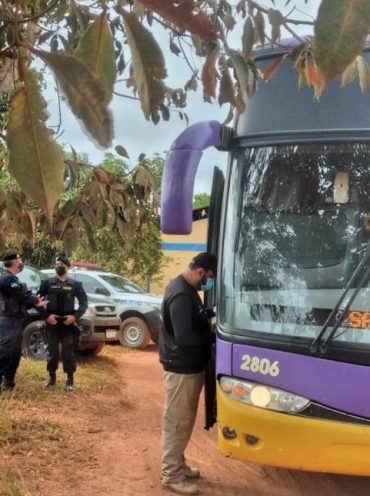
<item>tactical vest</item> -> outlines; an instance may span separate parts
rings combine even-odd
[[[23,318],[27,313],[27,306],[18,302],[14,299],[5,295],[0,291],[0,316]],[[20,284],[24,290],[26,294],[26,289],[24,285]]]
[[[75,298],[76,294],[75,287],[75,281],[71,279],[66,279],[68,280],[62,284],[59,280],[49,279],[48,283],[47,298],[49,302],[47,306],[47,312],[50,314],[62,315],[60,316],[66,315],[73,314],[75,310]]]

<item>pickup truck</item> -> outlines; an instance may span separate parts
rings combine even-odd
[[[123,276],[101,270],[93,270],[73,267],[68,271],[68,276],[82,283],[90,301],[100,301],[101,304],[106,303],[115,305],[117,309],[117,313],[121,320],[121,331],[117,339],[123,345],[127,347],[143,349],[152,341],[157,344],[159,331],[161,326],[160,310],[163,297],[161,295],[157,295],[146,292],[136,284]],[[53,269],[43,269],[42,272],[50,276],[55,273]]]
[[[121,335],[120,326],[121,322],[116,312],[116,308],[114,304],[106,304],[89,298],[88,303],[88,309],[78,322],[81,332],[79,339],[78,348],[79,353],[92,356],[97,354],[103,349],[105,342],[117,341]],[[23,356],[37,360],[41,360],[45,359],[47,354],[45,337],[45,325],[37,309],[32,308],[28,311],[28,315],[24,322],[22,349]],[[32,293],[36,293],[39,288],[41,280],[47,278],[47,276],[35,268],[26,265],[23,270],[18,275],[19,280],[27,285],[27,287]],[[0,275],[3,273],[4,269],[0,264]]]

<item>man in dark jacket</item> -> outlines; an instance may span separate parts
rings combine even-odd
[[[196,417],[200,393],[204,382],[204,370],[211,351],[212,333],[209,323],[209,314],[203,304],[198,293],[199,290],[207,290],[212,287],[217,268],[217,257],[211,253],[203,252],[194,257],[185,271],[170,282],[166,289],[162,305],[163,326],[159,337],[160,353],[160,360],[164,368],[165,400],[163,419],[163,443],[161,475],[163,488],[182,494],[198,494],[198,488],[188,480],[201,476],[198,469],[189,467],[186,463],[184,453],[191,436]]]
[[[3,264],[5,271],[0,278],[0,386],[3,391],[15,389],[15,376],[20,362],[22,341],[23,320],[27,315],[27,309],[33,307],[42,307],[47,303],[44,299],[32,295],[27,291],[27,287],[19,281],[17,274],[23,270],[23,263],[20,254],[15,250],[8,250],[2,258]]]
[[[49,373],[49,379],[44,386],[47,389],[56,385],[56,372],[59,362],[59,343],[61,343],[61,354],[63,365],[63,369],[67,376],[67,380],[65,386],[66,391],[73,391],[74,387],[74,374],[76,370],[75,341],[76,332],[79,332],[75,322],[84,314],[87,308],[87,295],[80,282],[68,278],[68,270],[70,267],[70,262],[66,255],[59,255],[56,259],[55,266],[56,276],[44,281],[42,281],[39,292],[41,296],[46,296],[49,300],[46,309],[46,332],[48,348],[48,352],[47,369]],[[75,311],[75,299],[78,299],[78,309]]]

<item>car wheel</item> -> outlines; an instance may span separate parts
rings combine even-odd
[[[45,360],[47,357],[47,346],[46,341],[44,337],[44,329],[45,325],[43,321],[34,321],[29,324],[25,327],[23,331],[22,344],[22,350],[23,356],[35,360]]]
[[[78,350],[78,354],[85,357],[93,357],[97,355],[102,351],[104,347],[104,343],[99,343],[94,346],[94,347],[81,350]]]
[[[121,324],[120,343],[125,346],[132,348],[136,348],[143,349],[149,344],[151,337],[150,331],[148,326],[146,322],[142,319],[138,317],[129,317],[124,320]]]

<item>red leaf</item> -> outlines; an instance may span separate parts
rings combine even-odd
[[[194,0],[184,0],[179,3],[174,0],[140,0],[144,6],[156,12],[164,18],[170,21],[179,28],[190,32],[199,36],[204,40],[209,41],[216,41],[216,36],[214,26],[212,22],[205,12],[195,10],[195,4]]]
[[[275,59],[274,59],[272,63],[268,65],[264,71],[263,70],[263,75],[262,77],[264,81],[269,81],[278,69],[284,60],[285,60],[286,56],[281,56]]]
[[[316,86],[319,82],[320,77],[316,67],[316,65],[311,62],[307,62],[306,71],[306,75],[307,81],[309,85]]]
[[[204,91],[204,95],[207,100],[212,97],[214,98],[216,93],[217,80],[216,73],[215,64],[218,56],[218,52],[215,48],[207,58],[205,64],[203,65],[201,77],[203,83]]]

